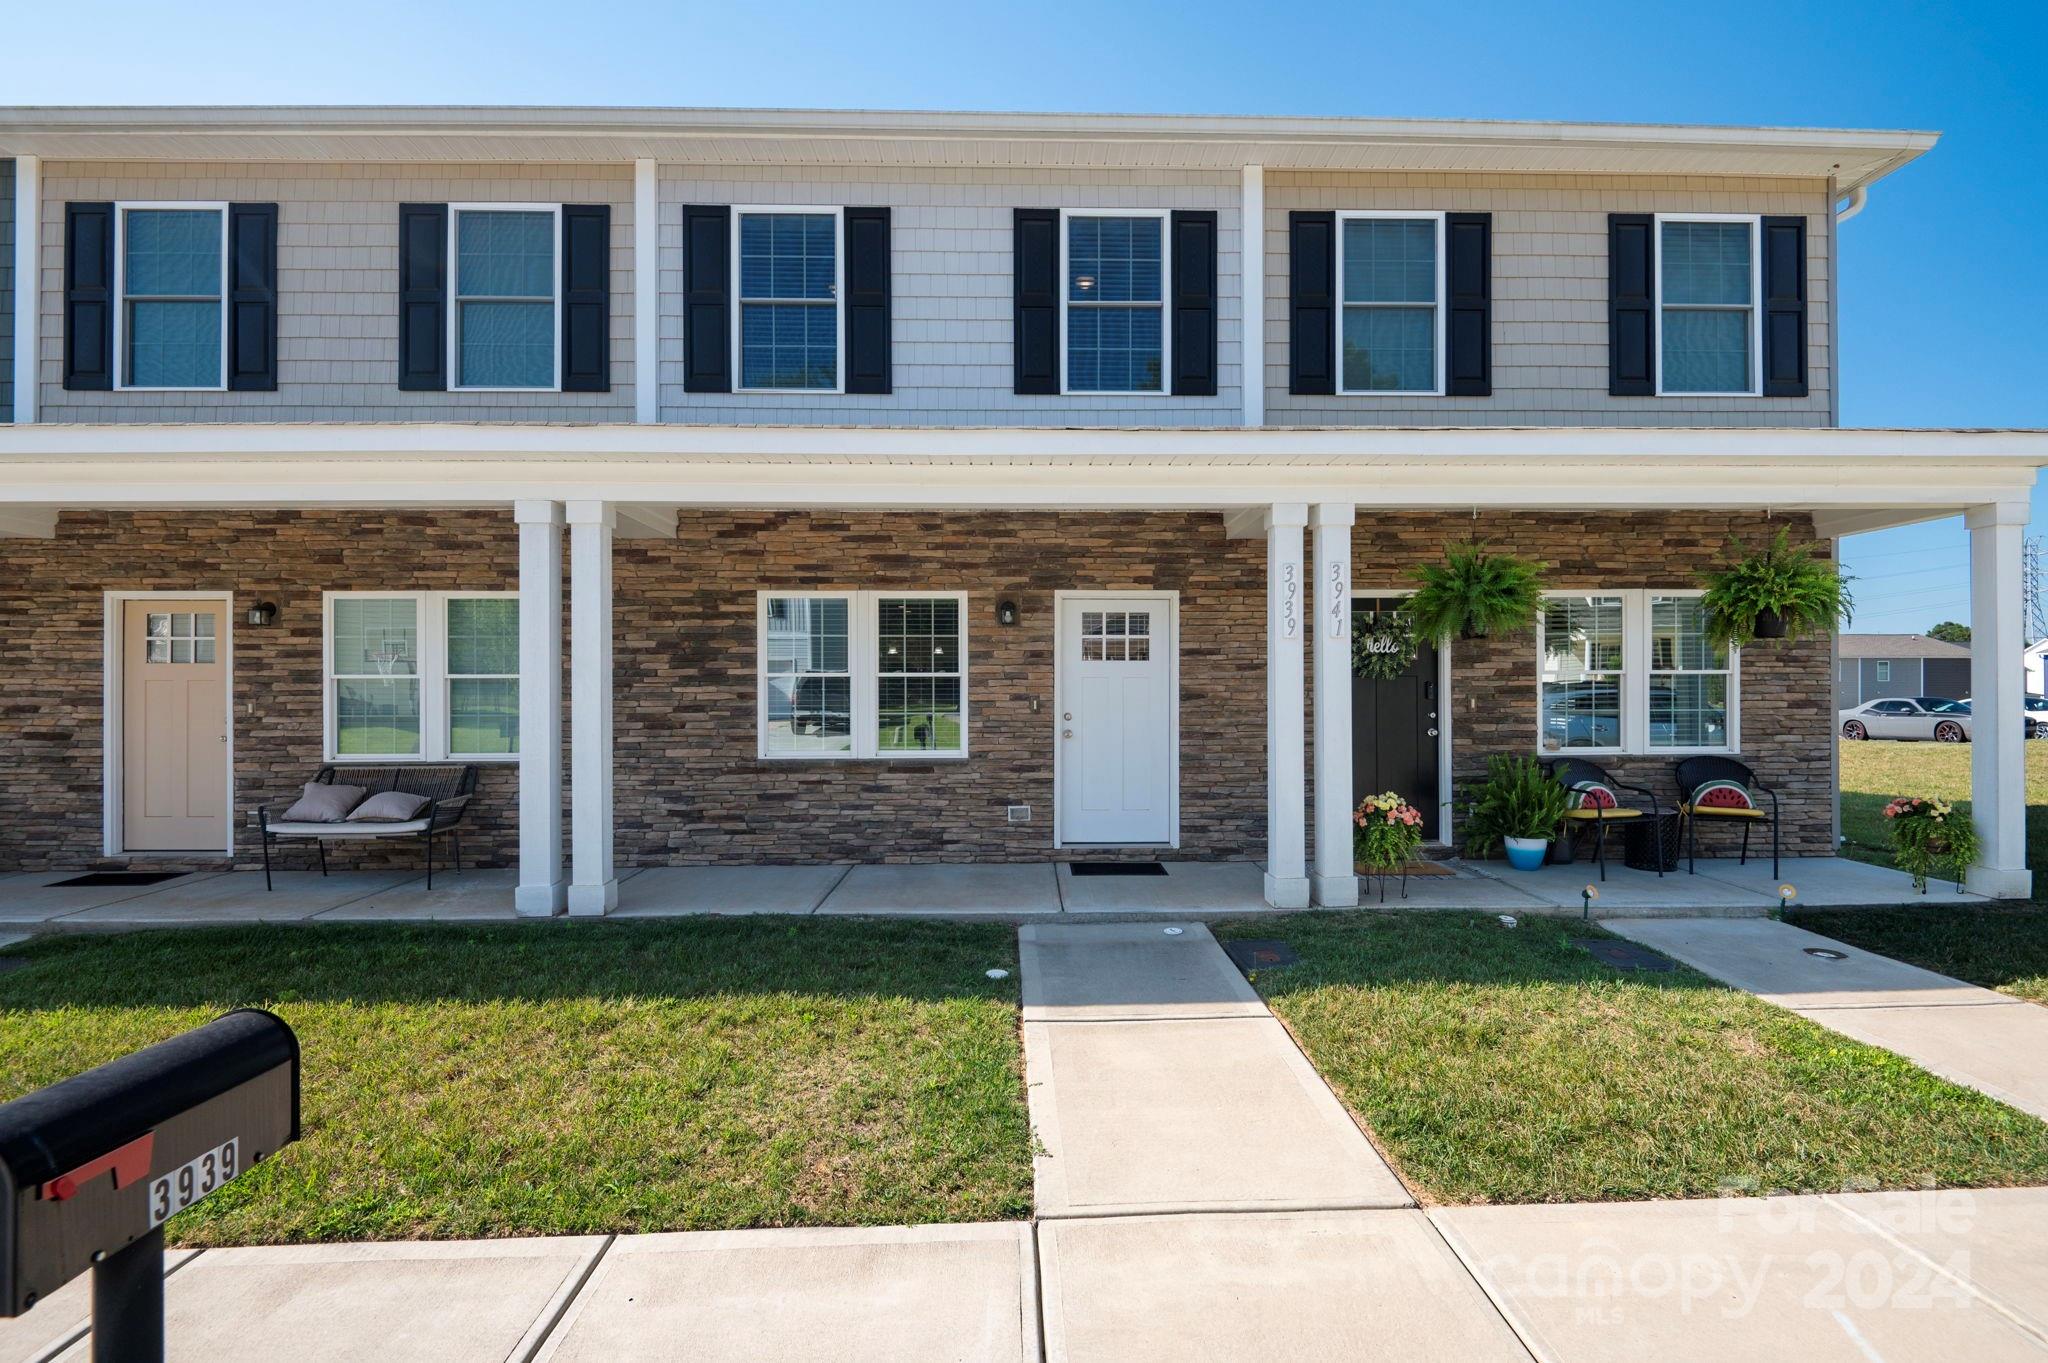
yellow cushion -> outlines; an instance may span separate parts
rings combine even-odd
[[[1616,807],[1612,808],[1581,808],[1568,810],[1565,817],[1570,819],[1597,820],[1603,817],[1607,820],[1625,820],[1643,816],[1643,811],[1629,808]]]
[[[1689,803],[1679,805],[1680,812],[1705,817],[1728,817],[1758,819],[1765,819],[1769,817],[1766,811],[1753,808],[1737,808],[1708,806],[1696,808]]]

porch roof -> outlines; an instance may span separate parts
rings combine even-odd
[[[1542,428],[980,428],[509,423],[181,423],[0,426],[0,501],[13,517],[44,521],[55,508],[153,506],[504,506],[521,499],[590,500],[645,506],[1238,510],[1281,502],[1356,502],[1362,509],[1451,510],[1486,508],[1579,510],[1768,509],[1814,512],[1823,534],[1845,534],[1944,516],[1995,502],[2023,508],[2048,457],[2048,430]]]

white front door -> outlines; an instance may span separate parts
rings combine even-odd
[[[122,846],[128,851],[220,851],[227,842],[228,742],[227,727],[227,605],[219,599],[127,601],[122,620]]]
[[[1077,596],[1062,597],[1060,612],[1059,828],[1063,844],[1166,844],[1173,836],[1175,706],[1172,601],[1164,596]]]

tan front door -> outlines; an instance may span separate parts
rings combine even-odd
[[[124,851],[220,851],[226,846],[229,748],[227,740],[228,608],[222,600],[153,600],[123,602],[122,798]]]

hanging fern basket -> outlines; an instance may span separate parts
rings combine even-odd
[[[1400,611],[1359,612],[1353,621],[1352,662],[1355,676],[1377,681],[1391,681],[1405,674],[1414,661],[1418,651],[1418,643],[1406,612]]]

